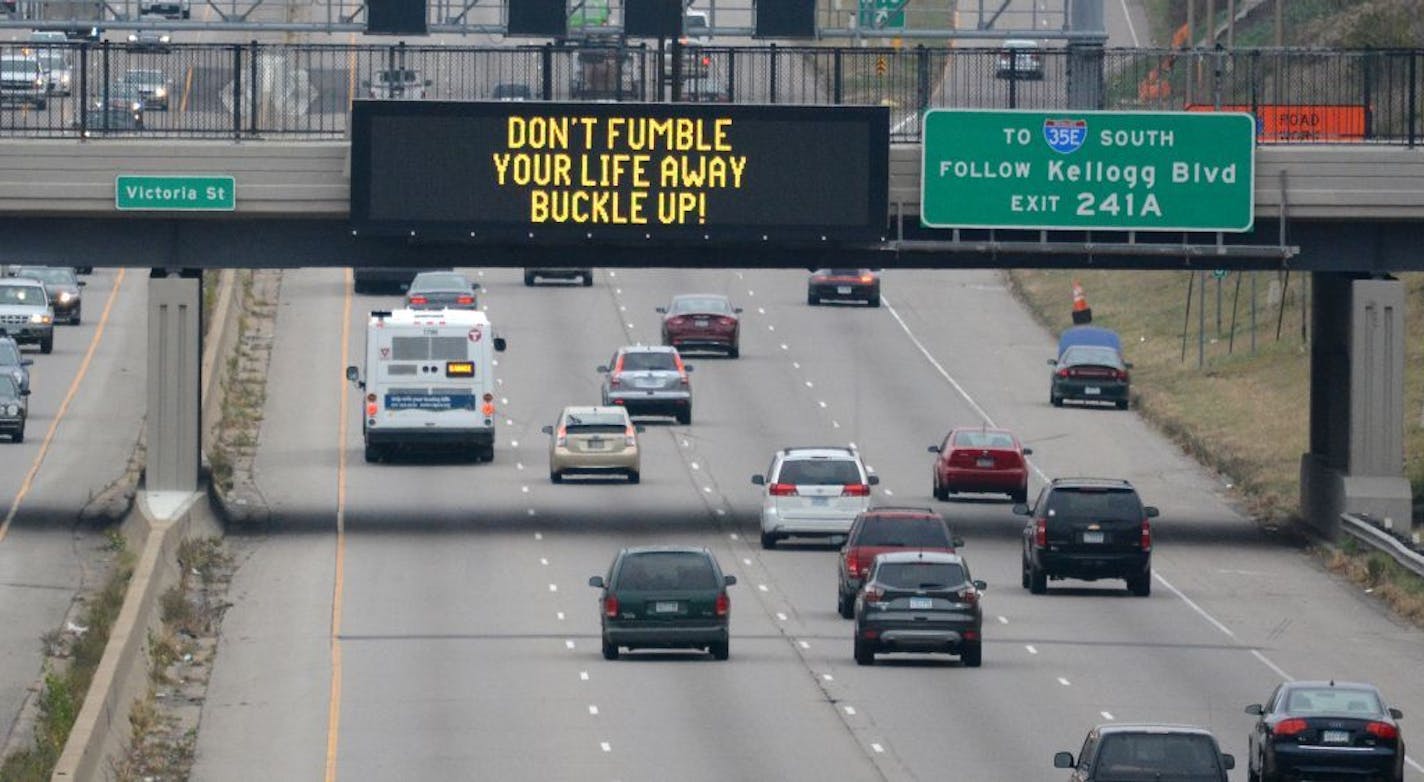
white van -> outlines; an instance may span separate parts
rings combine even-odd
[[[505,340],[497,335],[484,312],[468,310],[403,310],[371,312],[368,324],[364,380],[357,366],[347,367],[346,377],[366,392],[361,402],[366,462],[379,462],[401,448],[447,448],[470,454],[477,461],[492,461],[494,454],[496,406],[495,353],[505,349]]]

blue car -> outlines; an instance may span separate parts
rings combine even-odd
[[[1068,328],[1060,336],[1057,358],[1048,360],[1048,364],[1055,368],[1051,377],[1050,401],[1053,406],[1061,407],[1066,400],[1111,403],[1120,409],[1128,409],[1129,401],[1131,364],[1123,359],[1120,337],[1114,332],[1105,328],[1084,325]]]

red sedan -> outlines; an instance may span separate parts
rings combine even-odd
[[[675,347],[681,351],[707,349],[725,352],[731,358],[739,358],[739,315],[743,309],[731,305],[726,296],[715,294],[687,294],[673,297],[669,306],[656,308],[658,312],[663,314],[662,333],[663,344]]]
[[[1009,430],[976,427],[952,429],[940,445],[933,445],[928,448],[929,452],[938,454],[933,470],[933,494],[936,499],[946,501],[951,493],[967,492],[1007,493],[1015,503],[1027,502],[1028,469],[1025,457],[1033,451],[1024,447]]]

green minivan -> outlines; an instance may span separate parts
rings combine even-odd
[[[588,585],[602,590],[599,603],[602,628],[602,651],[605,659],[616,660],[621,649],[707,649],[716,660],[728,660],[730,603],[726,588],[736,583],[736,576],[724,575],[715,557],[707,548],[662,546],[622,549],[613,560],[606,576],[592,576]]]

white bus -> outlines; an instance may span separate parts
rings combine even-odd
[[[505,349],[505,340],[497,336],[484,312],[467,310],[403,310],[371,312],[368,323],[364,379],[356,366],[347,367],[346,376],[366,392],[361,402],[366,462],[376,462],[388,458],[395,450],[405,448],[445,448],[465,452],[478,461],[491,461],[494,455],[496,398],[494,353]]]

